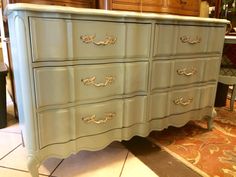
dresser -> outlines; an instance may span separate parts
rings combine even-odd
[[[23,139],[28,152],[28,167],[33,177],[38,175],[38,168],[42,161],[52,156],[64,158],[81,150],[88,150],[95,151],[103,148],[113,141],[127,140],[136,135],[145,137],[153,130],[162,130],[170,126],[179,127],[185,125],[188,121],[206,118],[210,130],[213,114],[213,108],[224,39],[225,28],[228,21],[225,20],[144,13],[110,11],[91,9],[83,9],[68,7],[22,4],[10,4],[4,13],[8,16],[16,89],[16,93],[19,110],[20,123]]]

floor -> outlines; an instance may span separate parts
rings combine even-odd
[[[82,151],[65,159],[50,158],[47,160],[40,166],[39,171],[40,177],[48,176],[55,177],[131,177],[174,177],[200,177],[200,176],[157,146],[153,144],[145,138],[137,137],[133,137],[130,141],[114,142],[104,149],[96,152]],[[18,121],[14,118],[13,105],[8,95],[7,103],[8,125],[6,128],[0,129],[0,177],[11,177],[15,176],[20,177],[31,177],[27,169],[27,163],[26,150],[22,145],[22,141]]]

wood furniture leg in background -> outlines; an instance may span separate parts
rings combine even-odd
[[[2,50],[4,63],[7,65],[9,73],[8,74],[7,81],[6,79],[7,85],[7,90],[10,95],[14,105],[14,115],[18,120],[18,114],[16,98],[15,94],[14,77],[12,68],[11,55],[10,47],[9,42],[10,42],[9,40],[8,29],[6,21],[4,21],[3,14],[3,10],[1,6],[0,13],[0,25],[2,44]]]

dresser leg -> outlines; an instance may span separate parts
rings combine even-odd
[[[207,127],[210,132],[213,128],[213,117],[207,116]]]
[[[32,177],[39,177],[38,171],[39,163],[37,159],[35,157],[29,156],[28,159],[28,164],[27,162],[28,169]]]
[[[22,131],[21,130],[21,134],[22,146],[25,147],[25,144]]]
[[[212,130],[213,128],[213,121],[214,117],[218,116],[217,115],[217,113],[214,107],[212,110],[212,115],[210,116],[206,116],[208,130]]]

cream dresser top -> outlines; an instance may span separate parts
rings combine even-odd
[[[78,14],[91,15],[102,16],[117,17],[121,17],[130,18],[130,17],[134,18],[153,19],[171,20],[186,21],[202,22],[219,23],[225,23],[229,24],[230,22],[229,21],[224,19],[208,18],[204,18],[187,16],[171,15],[167,14],[147,13],[130,12],[126,11],[116,11],[112,10],[112,11],[107,10],[95,9],[78,8],[68,7],[59,6],[41,5],[33,4],[21,3],[17,3],[15,4],[10,4],[6,7],[5,14],[5,15],[9,15],[12,11],[30,11],[46,13],[48,12],[51,13],[66,13],[75,14],[80,15]]]

